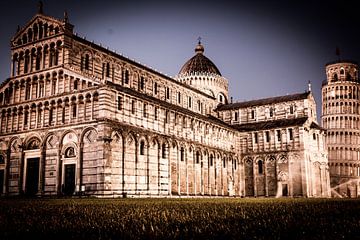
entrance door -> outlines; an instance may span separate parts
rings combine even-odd
[[[64,186],[64,194],[67,195],[71,195],[74,193],[75,189],[75,164],[67,164],[63,167],[65,167]]]
[[[288,185],[286,184],[282,184],[282,196],[288,196]]]
[[[25,194],[29,196],[33,196],[38,192],[39,176],[39,162],[40,158],[30,158],[28,159],[27,160],[26,177],[25,190]]]
[[[4,170],[2,170],[4,169],[0,170],[0,194],[1,196],[4,192],[3,189],[4,191],[3,187],[4,183]]]

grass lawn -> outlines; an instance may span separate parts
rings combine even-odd
[[[118,199],[72,198],[74,199],[0,199],[0,239],[128,239],[360,239],[360,199],[272,199],[227,199],[221,198],[187,199]]]

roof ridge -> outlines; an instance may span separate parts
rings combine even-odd
[[[216,110],[223,110],[234,109],[238,108],[255,106],[264,105],[282,102],[298,100],[307,98],[308,96],[311,92],[310,91],[306,91],[302,93],[296,93],[288,95],[284,95],[272,97],[262,98],[253,100],[238,102],[227,104],[220,105]]]

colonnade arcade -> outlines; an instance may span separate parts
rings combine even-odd
[[[59,41],[43,44],[45,45],[40,45],[36,47],[32,47],[31,49],[22,50],[13,52],[11,68],[11,77],[20,76],[18,75],[26,74],[55,66],[57,66],[60,62],[59,60],[63,57],[62,48],[62,40],[57,40]]]
[[[303,191],[306,189],[299,189],[299,186],[308,186],[308,194],[311,196],[324,196],[328,190],[322,181],[327,178],[325,175],[327,165],[316,161],[309,161],[305,168],[310,179],[306,182],[295,183],[299,180],[294,180],[299,177],[300,172],[294,172],[293,163],[291,163],[300,157],[295,153],[279,153],[277,154],[261,155],[247,156],[243,158],[244,163],[246,192],[245,193],[246,196],[292,196],[306,194],[301,192],[295,192],[298,191]],[[295,184],[301,184],[298,186]]]
[[[241,195],[241,165],[234,154],[200,145],[172,139],[153,134],[149,135],[139,131],[129,131],[121,129],[112,132],[111,137],[102,136],[94,128],[90,127],[79,131],[79,129],[50,133],[43,137],[33,133],[24,139],[18,138],[13,138],[6,144],[2,144],[1,155],[5,161],[6,169],[5,185],[6,193],[13,194],[20,190],[23,194],[36,195],[72,194],[82,191],[91,194],[111,194],[120,196],[124,194],[169,195]],[[99,152],[103,151],[100,155],[105,157],[99,159]],[[14,182],[18,181],[18,190]],[[104,180],[99,182],[99,177]],[[19,172],[13,170],[18,168]]]
[[[72,123],[77,123],[83,121],[90,121],[94,119],[98,116],[98,112],[94,110],[98,109],[98,92],[94,89],[88,89],[88,90],[69,96],[65,96],[47,100],[29,103],[18,106],[10,107],[6,109],[4,108],[1,113],[0,124],[0,133],[10,133],[16,131],[21,131],[52,126],[55,126]]]

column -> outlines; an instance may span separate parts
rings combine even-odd
[[[196,172],[197,174],[196,158],[196,151],[197,150],[193,149],[193,175],[194,175],[193,179],[194,183],[193,181],[194,191],[194,195],[197,195],[197,182],[196,180],[197,176]]]
[[[93,97],[90,98],[91,102],[91,119],[89,120],[93,120],[94,112],[94,102]]]
[[[19,93],[17,102],[21,103],[19,102],[21,102],[21,95],[22,85],[20,81],[19,84]]]
[[[56,84],[55,93],[58,94],[60,93],[60,89],[59,91],[60,87],[59,89],[60,81],[60,76],[59,75],[55,78],[56,80]],[[64,76],[62,78],[64,81]]]
[[[138,189],[137,185],[138,177],[138,173],[137,169],[138,169],[139,151],[139,141],[138,137],[136,137],[135,142],[135,170],[134,168],[135,175],[134,180],[135,178],[135,186],[134,193],[136,194]]]
[[[64,75],[63,80],[63,92],[65,92],[65,82],[67,81],[68,77],[67,75]]]
[[[47,94],[46,93],[47,87],[47,83],[46,85],[47,81],[46,79],[43,79],[44,83],[44,92],[43,96],[44,98]]]
[[[16,128],[19,132],[20,128],[20,120],[19,122],[20,114],[21,112],[18,112],[17,119],[17,127]],[[23,113],[24,110],[22,110]],[[1,127],[1,123],[0,125]]]
[[[255,164],[256,166],[255,160],[254,158],[253,163],[253,181],[254,197],[258,196],[257,195],[257,188],[256,184],[257,186],[256,179],[257,181],[256,176],[256,171]]]
[[[292,161],[290,154],[288,157],[288,190],[289,196],[293,197],[293,181],[292,177],[291,164],[291,159]]]
[[[171,143],[169,141],[168,146],[168,193],[171,197],[172,193],[172,189],[171,184],[172,186],[172,182],[171,177],[172,179],[171,170],[171,149],[170,151],[171,147]],[[161,182],[160,185],[161,187]]]
[[[44,127],[45,123],[45,110],[46,110],[45,106],[42,106],[42,117],[41,121],[42,119],[41,123],[41,127]]]
[[[30,84],[30,91],[28,99],[33,99],[32,92],[33,94],[33,84],[31,79]]]
[[[35,109],[36,110],[35,113],[35,128],[39,127],[38,126],[38,119],[39,121],[38,116],[38,106],[36,106]],[[31,121],[31,115],[30,117],[30,123]],[[31,123],[30,124],[31,126]]]
[[[186,183],[186,195],[189,195],[189,188],[188,184],[189,180],[188,177],[189,179],[188,172],[188,160],[187,156],[188,154],[188,150],[185,146],[184,153],[185,161],[185,165],[186,169],[185,167]]]
[[[79,106],[79,101],[78,99],[75,103],[76,107],[76,119],[74,119],[78,121],[76,122],[79,122],[79,118],[80,120],[79,115],[79,110],[80,104]]]
[[[8,128],[9,116],[10,115],[7,111],[5,114],[6,115],[5,128],[5,132],[8,132]]]
[[[265,191],[265,196],[268,197],[269,195],[268,186],[267,171],[267,165],[268,161],[267,160],[266,162],[264,158],[264,164],[263,163],[264,170],[263,168],[264,173],[264,177]]]
[[[177,162],[177,182],[178,194],[180,197],[181,193],[181,185],[180,170],[180,165],[179,150],[179,146],[175,146],[177,147],[176,164]]]
[[[11,68],[10,75],[11,73],[10,77],[14,77],[15,73],[14,75],[14,63],[15,65],[14,57],[12,57],[11,60]]]
[[[25,128],[25,120],[26,116],[25,112],[26,114],[26,110],[24,107],[23,112],[23,117],[22,128],[22,132]]]
[[[208,195],[212,196],[210,195],[212,195],[211,186],[211,180],[210,176],[211,172],[210,157],[210,153],[208,153]],[[214,158],[213,161],[214,163]]]
[[[2,125],[3,119],[3,115],[0,111],[0,133],[2,133]]]
[[[13,130],[13,126],[14,114],[12,110],[9,115],[10,119],[9,133],[10,132],[14,131]]]
[[[83,100],[84,102],[83,106],[84,104],[83,111],[83,117],[84,119],[82,120],[86,121],[86,105],[87,101],[86,100],[86,96]]]
[[[36,98],[39,98],[41,96],[40,91],[40,81],[41,80],[37,79],[37,88],[36,86],[37,90]]]
[[[39,176],[38,193],[40,193],[42,195],[44,194],[45,186],[45,166],[46,156],[46,152],[45,147],[46,149],[46,143],[44,147],[41,147],[41,152],[39,166],[39,171],[40,169]]]
[[[12,99],[11,100],[13,101],[11,101],[14,105],[15,101],[15,98],[16,88],[15,84],[13,84],[12,89]]]

